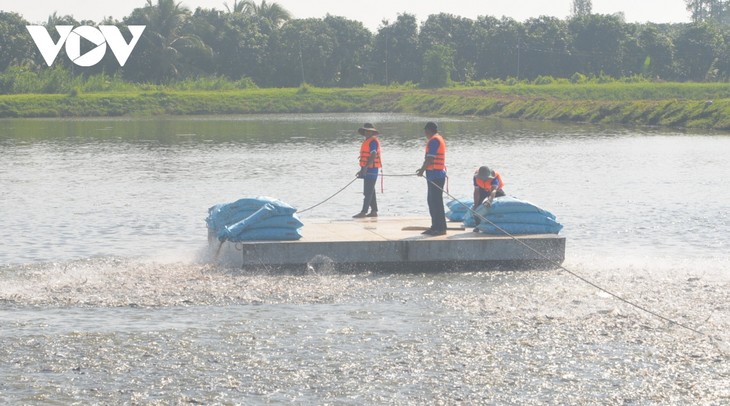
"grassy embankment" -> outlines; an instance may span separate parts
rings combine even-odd
[[[180,90],[127,90],[96,93],[72,92],[68,94],[21,94],[0,96],[0,117],[76,117],[87,116],[229,114],[343,112],[407,112],[431,115],[460,115],[493,116],[506,118],[611,124],[642,125],[730,130],[730,84],[666,83],[616,83],[558,84],[539,85],[527,84],[505,85],[501,84],[476,87],[456,87],[434,90],[399,87],[369,87],[350,89],[324,89],[305,86],[297,89]]]

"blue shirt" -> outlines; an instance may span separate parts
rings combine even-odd
[[[367,168],[366,174],[364,178],[364,179],[371,180],[375,180],[378,178],[379,172],[379,168]],[[371,154],[376,153],[378,149],[378,145],[377,141],[373,140],[370,144],[370,148]]]
[[[439,179],[446,179],[446,170],[426,170],[426,177],[428,181]],[[428,144],[428,150],[427,157],[437,157],[440,144],[439,139],[431,139]]]

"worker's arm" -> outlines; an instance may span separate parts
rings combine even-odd
[[[475,187],[474,190],[473,200],[474,204],[473,203],[473,208],[475,211],[482,202],[480,199],[481,195],[481,191],[479,187]]]
[[[496,178],[492,181],[492,185],[491,192],[486,203],[485,202],[485,206],[489,208],[492,204],[499,190],[503,187],[503,183],[502,182],[501,177],[497,178]]]
[[[427,167],[433,165],[435,161],[435,157],[430,155],[425,158],[424,162],[421,167],[416,172],[418,176],[423,176],[423,174],[426,170]]]
[[[496,196],[497,192],[497,189],[492,189],[492,190],[487,200],[484,204],[487,208],[491,207],[493,201]]]

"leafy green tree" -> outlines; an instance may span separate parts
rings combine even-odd
[[[453,68],[454,50],[444,45],[434,45],[424,53],[423,62],[423,75],[420,83],[422,87],[433,88],[438,88],[447,86],[450,82],[450,74]]]
[[[499,22],[497,18],[489,16],[479,16],[475,22],[472,35],[475,41],[476,49],[474,56],[474,79],[492,78],[496,78],[495,72],[497,71],[497,61],[495,58],[496,53],[501,51],[501,47],[496,49],[491,37]]]
[[[724,24],[730,23],[730,1],[726,0],[684,0],[687,6],[687,10],[690,11],[693,22],[712,22]]]
[[[127,25],[146,25],[147,29],[139,42],[135,58],[131,58],[124,70],[126,76],[137,81],[145,81],[164,82],[185,77],[197,73],[205,73],[201,67],[205,67],[206,63],[201,61],[212,57],[212,51],[197,35],[189,34],[190,26],[185,26],[191,15],[189,10],[173,0],[157,0],[156,4],[151,0],[147,0],[147,5],[143,8],[137,8],[123,22]]]
[[[574,0],[571,10],[571,15],[574,17],[584,17],[588,16],[592,14],[592,0]]]
[[[327,15],[323,20],[329,27],[334,37],[335,47],[328,63],[328,67],[333,68],[334,74],[331,83],[337,86],[349,87],[362,85],[370,80],[367,68],[371,52],[372,34],[365,28],[361,22],[335,16]]]
[[[721,48],[718,53],[717,58],[716,68],[718,71],[718,75],[715,79],[722,80],[726,81],[730,79],[730,31],[724,30],[721,35],[722,35],[722,44]]]
[[[29,23],[17,13],[5,12],[0,11],[0,71],[4,71],[11,66],[23,65],[33,60],[35,47],[25,27]]]
[[[92,67],[80,67],[76,65],[68,58],[65,47],[61,47],[57,56],[54,62],[54,68],[58,67],[62,67],[64,72],[67,71],[74,75],[83,75],[87,76],[104,72],[111,73],[118,71],[119,67],[118,63],[111,52],[107,52],[101,62]],[[44,25],[49,33],[53,38],[60,38],[56,26],[66,25],[75,27],[80,26],[97,26],[96,22],[88,20],[77,21],[72,15],[60,15],[56,12],[49,15]],[[80,45],[82,55],[96,47],[91,43],[83,40]],[[45,67],[45,63],[38,52],[36,55],[36,63],[38,66]],[[108,19],[101,22],[102,24],[111,25],[115,25],[113,21]],[[125,28],[119,27],[123,30]]]
[[[675,74],[674,67],[674,45],[671,38],[666,34],[659,30],[657,26],[653,24],[648,24],[640,28],[637,38],[640,52],[634,61],[634,65],[642,67],[642,73],[654,77],[662,78],[666,80],[673,79]]]
[[[524,25],[511,18],[505,17],[498,19],[491,17],[479,17],[476,23],[475,34],[478,43],[476,69],[477,73],[483,78],[499,78],[518,77],[521,71],[522,43],[521,39],[524,35]]]
[[[252,14],[251,6],[253,2],[242,0],[234,0],[232,7],[226,2],[223,3],[229,13],[234,14]]]
[[[291,14],[282,6],[275,2],[269,2],[262,0],[258,5],[255,1],[249,0],[235,0],[232,7],[229,7],[226,3],[225,5],[230,13],[235,13],[251,15],[255,15],[269,21],[273,27],[279,27],[285,22],[291,20]]]
[[[577,17],[570,20],[568,24],[572,39],[572,45],[574,57],[572,60],[576,71],[583,73],[596,74],[604,73],[614,77],[620,77],[624,73],[622,68],[624,60],[624,45],[629,39],[627,34],[626,25],[621,17],[616,15],[603,15],[594,14],[584,17]]]
[[[719,72],[714,72],[723,46],[723,38],[719,31],[712,25],[708,23],[695,23],[688,25],[680,31],[674,41],[676,49],[675,51],[678,64],[677,70],[680,80],[701,81],[716,79]]]
[[[190,29],[190,33],[201,39],[212,51],[212,57],[208,61],[208,65],[204,70],[210,74],[222,75],[234,80],[238,80],[244,77],[252,78],[256,83],[265,83],[269,76],[270,69],[266,68],[269,56],[268,42],[269,36],[262,27],[268,27],[268,22],[262,22],[259,17],[242,13],[225,13],[214,10],[198,8],[188,22]],[[207,61],[203,59],[201,63]]]
[[[409,82],[418,82],[421,77],[421,55],[419,51],[418,30],[417,20],[414,15],[405,13],[399,15],[394,23],[384,21],[376,34],[371,69],[377,82],[387,84],[394,82],[402,83]]]
[[[269,83],[274,86],[297,86],[304,82],[317,86],[360,86],[368,80],[366,65],[369,60],[369,48],[372,39],[369,31],[359,22],[329,15],[323,19],[314,18],[290,20],[278,30],[276,40],[271,49],[272,59],[269,67],[274,73]]]
[[[646,24],[626,23],[621,15],[593,15],[591,0],[574,0],[570,19],[540,17],[521,22],[511,19],[486,16],[470,19],[443,13],[431,15],[419,26],[414,15],[402,14],[393,22],[384,21],[374,35],[359,22],[329,15],[322,19],[291,20],[289,12],[275,2],[267,0],[235,0],[222,10],[199,8],[193,13],[175,0],[146,0],[146,6],[136,9],[121,21],[106,19],[101,24],[118,26],[127,40],[131,38],[126,25],[147,25],[146,30],[125,67],[121,69],[110,51],[96,66],[81,68],[69,61],[62,47],[53,70],[48,70],[25,28],[28,23],[17,14],[0,12],[0,70],[9,72],[3,80],[17,84],[34,75],[47,73],[49,89],[60,89],[78,75],[121,73],[125,79],[140,82],[167,82],[191,77],[222,76],[235,80],[251,78],[261,86],[296,86],[305,81],[318,86],[358,86],[365,83],[420,82],[422,86],[445,86],[450,80],[463,81],[513,77],[534,78],[541,76],[571,77],[577,72],[584,76],[605,74],[616,77],[640,73],[653,78],[700,81],[730,80],[730,0],[685,0],[695,24]],[[72,17],[53,13],[45,23],[52,36],[57,36],[55,25],[97,25],[91,21],[77,21]],[[82,42],[82,53],[94,45]],[[13,89],[32,88],[11,84]]]
[[[62,25],[77,26],[81,24],[73,16],[67,15],[60,15],[56,12],[51,13],[43,24],[53,39],[61,37],[55,27]],[[54,67],[61,67],[75,73],[79,73],[90,70],[85,68],[79,68],[70,61],[66,53],[65,47],[62,46],[53,64]],[[40,67],[46,67],[45,62],[41,57],[40,52],[35,52],[35,64]],[[82,54],[88,50],[89,43],[81,42]]]
[[[450,77],[458,81],[467,81],[475,78],[475,66],[477,47],[477,42],[475,38],[475,24],[473,20],[444,13],[429,15],[426,21],[422,24],[419,35],[419,41],[421,52],[427,52],[437,46],[444,46],[453,51],[452,62],[453,67],[450,73]],[[426,69],[424,60],[424,70]]]
[[[337,43],[334,33],[329,25],[321,19],[315,18],[292,20],[282,26],[276,47],[273,51],[273,62],[271,68],[275,70],[273,85],[289,87],[297,86],[305,82],[317,86],[323,86],[332,85],[336,69],[328,64],[334,54]]]
[[[527,20],[524,24],[524,33],[521,39],[520,56],[521,76],[532,79],[541,76],[567,77],[572,74],[570,63],[570,36],[566,22],[557,18],[544,16]]]

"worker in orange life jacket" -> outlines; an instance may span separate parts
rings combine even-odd
[[[490,207],[495,197],[502,197],[506,195],[504,191],[503,192],[504,183],[499,172],[492,170],[486,166],[481,166],[474,174],[473,182],[474,186],[474,202],[473,209],[476,210],[480,204],[484,203],[485,206]]]
[[[425,159],[421,167],[415,172],[420,176],[426,175],[428,190],[428,198],[427,198],[431,220],[431,227],[422,234],[434,236],[445,235],[447,231],[447,227],[443,199],[443,195],[446,179],[446,144],[443,138],[438,132],[438,128],[435,122],[428,122],[424,128],[424,132],[427,139]]]
[[[353,218],[378,217],[378,209],[375,188],[382,164],[381,159],[381,148],[377,130],[371,123],[367,123],[358,129],[358,133],[364,136],[366,140],[361,144],[359,161],[360,169],[356,176],[364,180],[363,192],[364,196],[363,204],[361,212],[353,216]]]
[[[473,180],[474,188],[474,203],[472,209],[475,210],[482,204],[490,208],[493,201],[496,197],[501,197],[506,195],[504,191],[503,192],[504,183],[499,172],[493,170],[486,166],[481,166],[474,174]],[[478,225],[480,220],[477,215],[475,219]]]

